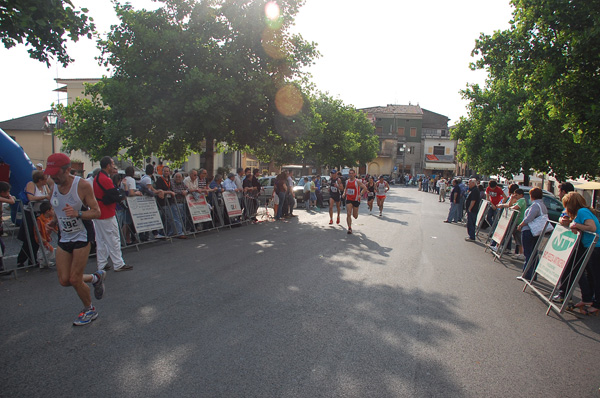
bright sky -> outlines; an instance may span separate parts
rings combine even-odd
[[[297,17],[294,29],[307,40],[316,42],[322,55],[309,70],[318,89],[359,108],[412,103],[449,117],[453,123],[466,114],[465,103],[458,93],[469,83],[484,83],[485,75],[482,71],[473,72],[468,67],[475,41],[481,32],[490,34],[496,30],[508,28],[512,10],[508,0],[412,0],[307,0]],[[94,41],[83,39],[68,45],[68,52],[76,61],[67,68],[53,66],[49,69],[43,64],[30,58],[23,45],[7,50],[0,44],[0,69],[2,73],[2,93],[0,101],[0,121],[20,117],[50,109],[51,103],[58,101],[56,78],[97,78],[108,73],[93,59],[99,54]],[[118,22],[110,2],[93,0],[73,0],[76,6],[88,8],[100,32],[107,32],[110,26]],[[155,8],[155,4],[148,0],[131,0],[135,8]],[[64,93],[59,99],[64,103]]]

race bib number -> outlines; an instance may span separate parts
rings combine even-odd
[[[374,193],[372,192],[368,192],[368,196],[371,197],[375,196],[374,195]]]
[[[61,229],[64,233],[74,233],[83,231],[85,228],[81,220],[76,218],[64,217],[59,217],[59,221]]]
[[[338,188],[335,186],[331,186],[330,191],[330,192],[335,193],[339,192],[338,191]]]
[[[346,190],[346,194],[351,196],[355,194],[355,190],[351,188]]]

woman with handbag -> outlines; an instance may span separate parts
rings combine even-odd
[[[525,258],[523,268],[524,271],[540,236],[542,235],[541,230],[537,230],[533,225],[546,224],[548,211],[543,202],[543,193],[541,189],[536,187],[529,191],[532,202],[525,212],[523,220],[516,228],[521,232],[521,237]],[[524,275],[524,279],[531,280],[533,272],[533,267]],[[540,226],[543,230],[544,225]]]
[[[585,198],[581,194],[574,192],[570,192],[562,198],[562,202],[565,207],[568,216],[572,221],[569,226],[573,233],[581,233],[580,246],[577,251],[578,255],[575,261],[575,265],[579,264],[581,259],[588,250],[594,239],[594,234],[600,233],[600,223],[598,219],[587,205]],[[598,241],[594,248],[584,271],[579,281],[579,285],[581,290],[582,300],[574,306],[584,314],[597,316],[600,312],[600,241]]]
[[[23,242],[22,247],[18,255],[17,261],[18,267],[24,267],[24,263],[28,260],[29,265],[35,263],[39,245],[36,241],[35,236],[35,217],[39,216],[41,203],[44,201],[49,201],[51,197],[51,191],[48,185],[47,177],[42,170],[35,170],[32,174],[32,181],[28,182],[24,191],[23,206],[24,218],[18,233],[17,238]],[[30,259],[27,235],[29,235],[29,239],[34,256],[35,257]],[[34,214],[32,218],[32,210]]]

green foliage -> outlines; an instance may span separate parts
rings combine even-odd
[[[293,80],[302,76],[301,68],[311,63],[318,54],[311,43],[306,43],[299,35],[291,35],[288,30],[302,1],[294,0],[278,1],[282,16],[274,23],[266,23],[264,15],[265,0],[244,1],[238,0],[165,0],[163,7],[153,11],[134,10],[129,4],[115,6],[121,21],[99,45],[103,55],[101,62],[113,69],[113,77],[104,79],[88,91],[99,96],[87,106],[78,105],[64,115],[68,126],[59,133],[72,147],[95,153],[110,149],[113,154],[117,148],[89,137],[104,137],[111,143],[115,142],[132,157],[151,152],[174,161],[183,159],[192,151],[200,152],[204,140],[227,143],[230,148],[254,148],[265,157],[279,156],[281,148],[293,147],[310,123],[310,108],[299,106],[296,113],[286,116],[279,112],[276,101],[279,90],[292,84]],[[308,101],[301,91],[294,99],[306,105]],[[82,122],[88,117],[105,117],[92,124]]]
[[[66,36],[76,42],[82,35],[91,38],[95,28],[92,18],[85,14],[89,11],[84,8],[76,11],[71,0],[5,0],[0,3],[0,37],[5,47],[10,48],[25,41],[31,47],[28,51],[31,57],[50,66],[50,59],[54,57],[65,67],[74,60],[68,56],[66,49]]]
[[[302,141],[303,156],[317,165],[347,165],[366,164],[377,156],[379,142],[372,125],[367,119],[365,114],[356,110],[351,106],[345,105],[341,100],[331,98],[326,94],[320,93],[312,99],[312,106],[314,110],[314,116],[312,128]]]
[[[600,0],[513,0],[512,4],[515,8],[510,29],[496,32],[492,35],[481,35],[472,54],[480,58],[471,67],[489,71],[485,89],[470,85],[462,94],[470,101],[468,118],[460,120],[455,134],[464,144],[458,157],[483,172],[501,171],[508,174],[520,172],[520,167],[534,169],[556,175],[560,179],[582,175],[598,175],[600,149],[597,144],[600,131],[600,80],[597,75],[600,68]]]

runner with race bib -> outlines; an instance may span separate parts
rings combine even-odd
[[[367,190],[367,188],[360,180],[356,179],[356,174],[354,170],[350,168],[349,173],[349,178],[346,184],[344,192],[342,196],[346,199],[348,234],[352,234],[352,230],[351,226],[352,222],[352,216],[356,219],[358,218],[358,214],[360,202],[360,198]]]
[[[387,192],[390,188],[390,187],[387,181],[385,181],[383,175],[379,176],[379,180],[376,184],[376,190],[377,204],[379,208],[380,212],[379,216],[382,216],[383,207],[384,201],[385,201]]]

